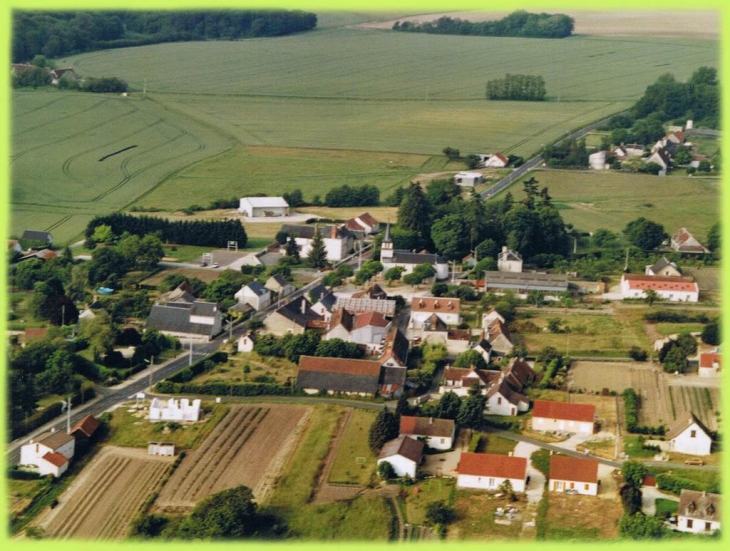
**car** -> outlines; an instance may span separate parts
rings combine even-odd
[[[578,491],[574,489],[567,489],[565,492],[566,494],[571,495],[577,495],[578,493]]]
[[[200,265],[202,267],[206,267],[207,265],[207,263],[203,262],[201,262]]]
[[[218,268],[219,266],[219,264],[217,263],[213,263],[212,266],[212,268]]]
[[[698,458],[693,458],[683,461],[687,465],[700,465],[698,466],[704,465],[704,461],[702,459]]]

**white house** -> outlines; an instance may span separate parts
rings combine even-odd
[[[721,507],[720,509],[721,496],[718,494],[682,489],[681,492],[677,515],[677,531],[696,533],[711,533],[721,529]]]
[[[264,217],[285,216],[289,216],[289,206],[283,197],[245,197],[240,199],[240,203],[238,212],[252,218],[255,217]]]
[[[157,398],[153,398],[151,402],[148,417],[150,421],[199,421],[201,399],[194,399],[191,404],[190,399],[184,398],[178,400],[171,398],[167,400],[161,400]]]
[[[493,384],[487,391],[487,409],[491,415],[515,416],[520,412],[525,412],[529,410],[529,398],[519,392],[507,381],[505,377],[501,377],[498,383]]]
[[[399,432],[400,436],[408,436],[415,439],[422,439],[429,448],[440,450],[449,450],[453,446],[456,427],[454,420],[446,419],[407,416],[403,415],[400,421],[400,428]]]
[[[483,174],[476,172],[458,172],[454,177],[454,181],[458,186],[469,187],[474,187],[475,185],[483,182]]]
[[[498,256],[498,271],[503,272],[521,273],[522,271],[523,261],[521,255],[514,251],[510,250],[505,246],[503,246],[501,251]]]
[[[670,240],[670,245],[672,249],[680,253],[693,254],[706,254],[710,252],[707,248],[692,235],[686,228],[682,227],[673,234]]]
[[[257,281],[255,280],[241,287],[241,289],[233,296],[238,300],[239,304],[249,304],[254,310],[259,311],[264,310],[270,306],[272,297],[270,290],[266,288]]]
[[[660,148],[653,152],[646,160],[647,163],[654,163],[659,165],[662,170],[666,170],[670,166],[671,162],[671,158],[669,153],[666,148]]]
[[[61,476],[68,468],[70,459],[74,456],[76,439],[70,434],[52,429],[52,430],[35,437],[21,447],[20,466],[34,467],[40,475],[52,474],[56,477]]]
[[[424,327],[424,324],[434,313],[448,326],[458,325],[461,321],[460,312],[460,299],[453,298],[433,297],[413,297],[411,301],[411,314],[409,326],[414,329],[420,329]]]
[[[532,429],[539,431],[557,431],[582,434],[593,434],[596,411],[596,405],[538,400],[534,401],[533,410]]]
[[[666,435],[667,451],[685,454],[696,455],[710,455],[711,451],[712,440],[707,429],[702,424],[691,412],[687,412],[681,416],[669,430]]]
[[[598,151],[589,155],[589,165],[591,169],[598,170],[602,170],[607,168],[606,163],[606,151]]]
[[[380,223],[372,216],[368,212],[346,221],[346,226],[349,230],[362,232],[365,235],[369,235],[380,230]]]
[[[513,491],[520,493],[525,492],[527,473],[527,459],[522,457],[516,457],[504,455],[476,453],[462,453],[456,470],[458,471],[457,488],[477,489],[493,491],[498,491],[500,487],[506,480],[510,481]]]
[[[653,265],[647,265],[645,268],[645,275],[650,276],[679,277],[681,277],[682,273],[677,264],[663,257]]]
[[[343,224],[337,226],[333,225],[328,225],[323,227],[292,225],[284,224],[281,229],[294,239],[299,248],[299,253],[301,258],[307,258],[310,253],[313,239],[317,230],[321,233],[326,251],[328,261],[338,261],[344,259],[353,251],[355,239],[355,235]]]
[[[495,320],[499,320],[503,324],[505,323],[505,319],[493,308],[489,308],[491,309],[482,315],[482,329],[487,330]]]
[[[480,155],[480,160],[484,167],[493,168],[502,168],[506,167],[509,163],[508,158],[498,152],[491,155],[485,155],[487,156]]]
[[[408,436],[399,436],[399,437],[384,444],[378,457],[377,463],[379,465],[384,462],[390,463],[398,477],[403,477],[408,476],[413,479],[416,479],[417,470],[421,461],[425,444]]]
[[[275,274],[269,277],[264,285],[265,288],[276,294],[278,299],[285,297],[295,292],[297,288],[291,283],[279,274]]]
[[[692,277],[678,277],[650,276],[638,274],[623,274],[621,281],[621,293],[623,298],[634,299],[642,299],[646,297],[646,291],[651,289],[655,291],[658,297],[664,300],[672,302],[698,302],[699,298],[699,287]]]
[[[549,490],[559,493],[567,492],[595,496],[598,492],[598,470],[599,462],[595,459],[556,455],[551,455],[550,460],[549,483]]]
[[[447,366],[444,372],[441,385],[439,388],[439,393],[452,392],[460,397],[464,397],[468,395],[470,390],[476,385],[479,389],[481,394],[486,394],[487,390],[499,379],[501,373],[493,370],[478,370],[473,366],[470,368],[459,368]]]
[[[698,375],[704,377],[712,377],[719,376],[721,372],[721,354],[716,352],[704,353],[700,354],[698,371]]]
[[[256,334],[252,332],[248,332],[240,337],[237,342],[237,348],[238,352],[248,353],[253,351],[256,339]]]

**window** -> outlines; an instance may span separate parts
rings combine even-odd
[[[489,482],[488,483],[489,487],[494,487],[495,485],[495,479],[493,478],[489,478]]]
[[[687,527],[688,529],[692,529],[693,527],[693,520],[691,519],[687,519]]]
[[[575,487],[575,485],[572,481],[570,484],[570,489],[574,489]]]
[[[445,442],[445,438],[441,438],[440,441],[441,444],[444,444]]]
[[[587,491],[589,490],[589,484],[585,484],[584,486],[584,490]]]
[[[697,431],[695,430],[691,430],[690,432],[690,436],[691,438],[695,438],[696,436]]]
[[[497,405],[501,405],[502,401],[502,399],[503,398],[499,397],[498,396]]]
[[[705,531],[710,531],[712,526],[711,522],[705,522]]]

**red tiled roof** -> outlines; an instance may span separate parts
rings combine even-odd
[[[364,360],[358,360],[342,358],[317,357],[309,356],[301,356],[299,362],[299,371],[321,372],[338,373],[354,375],[364,375],[379,376],[380,372],[380,363],[376,361]]]
[[[699,292],[698,286],[692,277],[650,276],[638,274],[624,274],[623,279],[628,282],[629,289],[647,290],[649,289],[665,291],[674,291]]]
[[[413,297],[411,303],[411,310],[417,312],[453,312],[458,313],[460,310],[460,299],[431,297]]]
[[[25,340],[28,341],[33,340],[40,339],[44,338],[47,334],[48,330],[47,328],[25,328]]]
[[[721,358],[721,354],[717,353],[702,353],[700,357],[699,367],[706,368],[713,368],[713,363],[717,362],[719,365]]]
[[[368,326],[387,327],[390,322],[384,317],[382,313],[376,312],[364,312],[355,315],[352,325],[352,330],[353,330]]]
[[[498,152],[496,153],[494,153],[493,156],[497,158],[501,161],[505,163],[508,163],[508,159],[502,154]]]
[[[75,433],[77,430],[84,434],[87,438],[92,436],[93,434],[100,425],[100,422],[96,418],[91,415],[87,415],[78,422],[74,426],[70,432]]]
[[[583,422],[593,422],[595,417],[596,409],[595,405],[535,400],[533,408],[533,418],[539,417],[557,419],[569,420]]]
[[[401,416],[399,433],[407,435],[448,437],[451,437],[454,432],[454,420],[446,419],[406,416]]]
[[[487,476],[516,479],[525,479],[527,472],[527,458],[493,454],[473,453],[462,453],[456,470],[460,474],[480,476]]]
[[[596,459],[580,458],[558,455],[553,455],[550,459],[550,465],[549,478],[552,479],[591,483],[596,483],[598,479],[598,467],[599,463]]]
[[[366,224],[371,227],[378,225],[378,221],[372,217],[373,216],[368,213],[367,212],[357,217],[356,217]]]
[[[349,230],[354,231],[362,231],[365,229],[354,219],[350,219],[345,223],[345,227]]]
[[[48,462],[57,467],[61,467],[69,461],[69,459],[63,455],[59,453],[53,452],[48,452],[41,458]]]

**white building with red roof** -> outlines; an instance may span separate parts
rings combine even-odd
[[[365,235],[369,235],[376,232],[380,229],[379,223],[373,216],[368,213],[363,214],[351,219],[346,222],[346,226],[350,231],[361,232]]]
[[[415,329],[422,329],[426,321],[435,313],[447,326],[457,325],[461,322],[460,309],[461,307],[460,300],[456,298],[432,297],[413,297],[411,301],[411,307],[410,328]]]
[[[456,471],[458,472],[457,483],[458,488],[476,489],[497,491],[505,481],[509,480],[514,491],[521,493],[525,491],[527,474],[527,458],[493,454],[473,453],[462,453]]]
[[[621,293],[623,298],[632,299],[642,299],[646,297],[646,291],[653,290],[661,299],[673,302],[698,302],[699,298],[699,287],[692,277],[673,277],[651,276],[636,274],[623,274],[621,282]]]
[[[455,422],[450,419],[444,419],[428,417],[401,416],[399,433],[400,435],[423,440],[429,448],[440,450],[448,450],[453,446],[456,427]]]
[[[70,459],[74,456],[76,439],[71,435],[63,431],[51,430],[32,439],[25,445],[21,447],[20,465],[33,468],[41,475],[51,474],[58,478],[68,469]]]
[[[592,434],[594,430],[596,411],[595,405],[535,400],[533,407],[532,429],[539,431],[555,431],[586,434]]]
[[[509,159],[502,154],[502,153],[498,152],[488,156],[484,156],[482,162],[484,167],[493,168],[502,168],[506,167],[509,163]]]
[[[680,253],[693,254],[708,254],[710,251],[691,234],[686,228],[682,227],[673,234],[670,240],[670,245],[672,249]]]
[[[595,459],[556,455],[551,455],[550,460],[549,483],[549,490],[559,493],[575,493],[583,495],[598,495],[598,470],[599,462]]]
[[[705,377],[713,377],[721,375],[721,354],[717,352],[713,352],[711,353],[704,353],[700,354],[699,362],[698,375]]]

